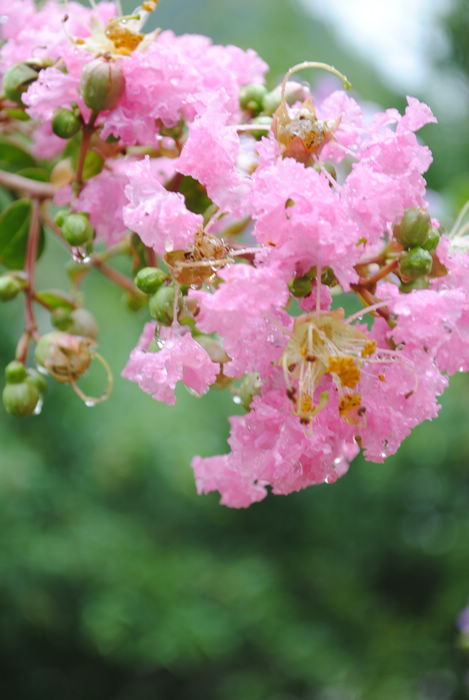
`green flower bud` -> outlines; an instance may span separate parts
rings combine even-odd
[[[405,282],[411,282],[430,273],[432,266],[432,257],[430,252],[420,247],[414,247],[400,258],[398,270],[404,281]]]
[[[321,283],[327,286],[334,286],[338,283],[333,270],[330,266],[327,266],[321,270]]]
[[[270,129],[272,122],[272,117],[264,115],[260,115],[255,118],[251,121],[251,124],[257,124],[261,126],[265,126]],[[257,139],[260,139],[268,134],[268,129],[260,129],[258,130],[251,130],[248,132]]]
[[[256,115],[263,110],[263,102],[267,92],[266,88],[262,85],[258,84],[249,84],[240,88],[239,100],[241,108],[249,111]]]
[[[154,294],[161,286],[167,278],[167,276],[160,268],[152,267],[146,267],[139,270],[135,278],[135,285],[143,292],[147,294]]]
[[[87,214],[80,212],[68,215],[62,226],[62,234],[67,242],[72,246],[82,246],[92,242],[94,235],[94,230],[89,221]]]
[[[30,368],[27,369],[28,381],[33,383],[36,387],[40,395],[44,394],[47,388],[47,381],[37,370]]]
[[[0,300],[5,302],[14,299],[21,290],[22,286],[20,282],[14,277],[10,275],[4,275],[0,277]]]
[[[149,310],[152,317],[161,324],[169,326],[173,320],[173,314],[175,294],[175,286],[161,286],[155,294],[149,299]],[[178,308],[180,309],[183,301],[179,298]]]
[[[288,283],[288,287],[293,296],[301,298],[307,296],[311,293],[312,289],[312,281],[309,276],[305,275],[306,276],[298,277],[293,279]]]
[[[253,397],[260,394],[262,383],[259,373],[255,372],[245,375],[241,383],[239,396],[240,396],[243,407],[248,411],[250,407]]]
[[[422,246],[425,250],[430,251],[435,251],[438,246],[440,239],[440,234],[433,226],[430,230],[428,237],[426,241]]]
[[[96,321],[92,314],[87,310],[83,308],[78,308],[71,311],[63,308],[59,308],[54,311],[51,318],[53,325],[60,330],[65,331],[71,334],[95,340],[98,334],[98,326]]]
[[[4,389],[2,396],[4,405],[7,412],[18,417],[25,417],[33,414],[40,399],[40,394],[33,381],[26,379],[24,382],[7,384]]]
[[[7,384],[16,384],[25,381],[27,377],[27,372],[24,364],[16,360],[11,362],[6,366],[5,371],[5,376]]]
[[[279,85],[272,91],[265,94],[263,100],[263,112],[268,115],[273,115],[276,110],[281,104],[281,86]],[[291,105],[298,101],[302,101],[308,96],[303,86],[298,83],[287,83],[285,94],[285,100],[288,105]]]
[[[78,116],[72,111],[68,109],[59,109],[55,111],[52,120],[52,130],[59,138],[68,139],[72,137],[80,130],[81,122]]]
[[[68,383],[76,380],[84,373],[91,363],[91,355],[90,346],[94,342],[90,339],[72,335],[64,332],[55,331],[42,336],[39,340],[36,347],[34,358],[37,365],[42,368],[59,383]]]
[[[125,292],[122,298],[123,303],[128,310],[134,312],[138,312],[147,305],[148,301],[148,296],[144,294],[136,293],[130,294],[132,293]]]
[[[9,68],[5,73],[3,77],[3,89],[6,97],[10,100],[18,104],[22,104],[22,95],[38,77],[38,71],[25,63],[16,63]]]
[[[394,238],[400,242],[403,247],[408,249],[424,245],[430,233],[431,227],[431,219],[429,214],[424,208],[414,207],[406,210],[402,219],[399,224],[395,225],[393,229]]]
[[[420,277],[415,280],[410,282],[401,283],[399,289],[401,293],[409,293],[414,290],[429,289],[429,281],[427,277]]]
[[[81,86],[84,102],[92,110],[97,112],[112,109],[116,107],[125,89],[125,79],[119,65],[114,61],[103,58],[96,58],[84,67],[81,77]]]

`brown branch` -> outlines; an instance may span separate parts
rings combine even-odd
[[[98,271],[116,284],[126,290],[134,297],[139,297],[141,293],[127,276],[101,262],[97,256],[92,256],[91,263]]]
[[[16,356],[19,361],[24,363],[26,361],[30,340],[33,339],[37,342],[39,336],[32,306],[33,299],[35,294],[34,287],[35,266],[40,230],[39,208],[40,204],[38,198],[32,199],[32,207],[25,261],[25,270],[27,278],[27,286],[25,290],[25,330],[17,346],[17,351]]]
[[[75,181],[81,188],[83,184],[83,170],[86,156],[88,152],[91,140],[95,130],[95,123],[98,113],[94,111],[91,115],[89,122],[83,125],[82,130],[83,131],[78,158]]]

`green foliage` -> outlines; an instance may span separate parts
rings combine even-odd
[[[0,263],[11,269],[22,269],[24,265],[32,207],[30,199],[20,199],[13,202],[4,209],[0,216]],[[39,258],[44,248],[44,233],[41,229],[41,234],[39,240],[37,257]]]

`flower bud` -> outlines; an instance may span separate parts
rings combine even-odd
[[[433,226],[430,230],[428,237],[426,241],[422,246],[425,250],[430,251],[435,251],[438,246],[440,239],[440,234]]]
[[[95,340],[98,334],[98,326],[96,321],[92,314],[87,310],[83,308],[78,308],[71,311],[69,309],[59,308],[52,313],[51,319],[54,326],[61,331],[65,331],[71,334]]]
[[[55,331],[42,336],[38,342],[36,348],[34,358],[38,366],[43,369],[59,383],[67,383],[77,380],[89,367],[91,359],[90,345],[94,342],[88,338],[84,338],[63,332]]]
[[[161,324],[169,326],[173,322],[173,317],[175,293],[175,286],[161,286],[155,294],[149,299],[149,310],[152,317]],[[182,304],[181,299],[179,299],[178,309],[180,309]]]
[[[293,81],[287,83],[285,91],[285,100],[288,105],[292,105],[296,102],[302,101],[308,97],[308,92],[302,84]],[[268,115],[273,115],[281,103],[281,86],[279,85],[272,91],[265,94],[263,100],[263,112]]]
[[[409,293],[414,290],[420,290],[429,288],[429,281],[427,277],[420,277],[415,280],[410,282],[404,282],[400,284],[399,289],[400,293]]]
[[[80,212],[68,215],[62,225],[62,234],[67,242],[72,246],[82,246],[92,242],[94,235],[94,230],[91,225],[87,214]]]
[[[7,384],[14,384],[22,382],[26,380],[27,376],[27,372],[24,364],[16,360],[11,362],[6,366],[5,371],[5,376]]]
[[[153,267],[146,267],[139,270],[135,278],[135,285],[143,292],[147,294],[154,294],[161,286],[168,276],[159,268]]]
[[[267,93],[265,86],[258,84],[249,84],[241,87],[239,96],[239,100],[241,108],[249,111],[255,114],[257,114],[262,111],[264,99]]]
[[[142,293],[134,292],[136,293],[125,292],[122,297],[122,301],[126,309],[132,312],[138,312],[147,305],[148,301],[148,296]]]
[[[20,282],[14,277],[10,275],[4,275],[0,277],[0,300],[5,302],[14,299],[21,290],[22,286]]]
[[[293,296],[302,298],[307,296],[311,293],[312,289],[312,282],[311,278],[307,275],[303,276],[292,279],[288,284],[288,288]]]
[[[47,388],[47,383],[45,378],[36,370],[32,368],[27,369],[28,380],[34,384],[39,392],[40,395],[44,394]]]
[[[432,266],[432,257],[430,252],[420,247],[414,247],[400,258],[398,270],[404,282],[411,282],[430,273]]]
[[[25,63],[16,63],[9,68],[5,73],[3,77],[3,89],[6,97],[10,100],[18,104],[22,104],[22,95],[38,77],[38,71]]]
[[[399,224],[395,225],[393,229],[394,238],[400,242],[403,247],[408,249],[423,245],[426,242],[431,230],[431,219],[429,214],[424,208],[414,207],[406,210],[402,219]]]
[[[64,139],[68,139],[72,137],[80,130],[81,122],[78,116],[72,111],[68,109],[61,108],[61,109],[56,110],[53,116],[51,125],[53,133],[57,136]]]
[[[251,124],[258,124],[259,126],[263,126],[268,127],[268,129],[264,128],[250,130],[249,133],[257,139],[259,140],[263,137],[267,135],[270,129],[272,122],[272,117],[264,115],[260,115],[252,120]]]
[[[86,65],[81,76],[81,87],[84,101],[87,106],[95,112],[112,109],[116,107],[125,89],[125,79],[118,63],[104,58],[96,58]]]
[[[34,383],[31,379],[27,378],[26,380],[18,383],[9,383],[4,388],[2,396],[4,406],[7,412],[18,417],[25,417],[33,414],[40,399],[40,395],[39,391]]]

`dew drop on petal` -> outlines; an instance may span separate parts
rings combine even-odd
[[[33,412],[33,415],[37,415],[41,414],[42,409],[43,405],[43,400],[44,399],[40,398],[37,403],[35,408]]]

